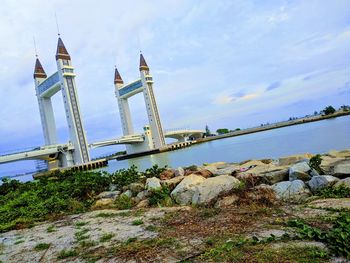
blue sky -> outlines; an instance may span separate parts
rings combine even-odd
[[[350,94],[350,2],[346,0],[278,1],[222,0],[218,1],[182,0],[117,1],[113,0],[95,1],[42,0],[22,1],[3,0],[0,9],[0,105],[0,152],[44,144],[37,102],[32,76],[35,59],[33,34],[36,40],[39,57],[48,75],[56,71],[55,56],[57,40],[55,13],[57,14],[62,38],[71,56],[77,75],[76,79],[82,113],[89,142],[122,136],[117,104],[114,94],[113,78],[114,64],[118,69],[126,83],[138,77],[139,50],[142,50],[151,70],[155,83],[154,89],[164,129],[183,127],[203,129],[207,123],[212,130],[224,127],[232,129],[239,127],[243,128],[312,113],[330,104],[338,107],[343,104],[349,104]],[[60,142],[67,142],[68,136],[61,95],[57,94],[53,99],[57,126]],[[140,131],[147,120],[141,93],[131,99],[131,108],[135,129]],[[122,150],[122,145],[105,151]],[[5,171],[9,166],[2,165],[0,171]]]

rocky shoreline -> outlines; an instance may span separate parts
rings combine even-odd
[[[123,186],[111,185],[109,190],[96,195],[91,211],[35,224],[32,228],[13,230],[0,234],[0,262],[207,262],[348,262],[345,254],[335,257],[334,249],[328,240],[333,236],[329,234],[326,239],[313,237],[312,231],[332,231],[344,210],[349,221],[350,205],[350,150],[332,151],[322,155],[300,154],[277,159],[249,160],[239,163],[229,163],[219,162],[187,167],[169,168],[154,177],[140,177],[138,181]],[[330,198],[320,195],[320,191],[325,190],[345,189],[347,196],[338,196]],[[349,231],[342,230],[341,234],[345,239],[345,247],[348,246]],[[300,226],[308,231],[306,234],[297,229]],[[349,223],[345,223],[345,227],[349,228]]]

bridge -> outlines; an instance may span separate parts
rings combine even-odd
[[[140,61],[139,68],[140,76],[136,80],[124,85],[124,82],[116,67],[114,77],[114,91],[118,104],[123,137],[115,139],[110,139],[92,143],[88,143],[86,136],[81,113],[75,81],[76,77],[70,56],[60,36],[58,39],[56,57],[57,71],[48,77],[37,55],[36,58],[35,67],[33,76],[40,114],[42,128],[45,142],[45,146],[38,147],[9,154],[0,155],[0,164],[23,160],[43,160],[47,165],[47,169],[67,167],[90,163],[90,150],[95,148],[121,144],[125,145],[128,154],[143,152],[164,148],[166,147],[165,138],[172,138],[184,143],[189,140],[194,140],[203,136],[204,132],[200,130],[180,129],[164,132],[162,126],[153,89],[153,79],[148,66],[142,54],[140,54]],[[57,143],[56,124],[51,99],[57,92],[62,92],[63,101],[69,133],[69,143],[61,144]],[[130,109],[129,108],[128,99],[138,93],[142,93],[144,98],[148,120],[148,124],[144,126],[143,134],[135,134],[133,127]]]

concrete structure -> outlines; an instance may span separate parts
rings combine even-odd
[[[186,142],[190,140],[196,140],[203,137],[203,133],[204,135],[205,131],[201,130],[180,129],[178,129],[176,130],[168,131],[164,133],[166,139],[167,138],[171,138],[175,139],[179,142]]]
[[[126,85],[124,83],[116,67],[115,70],[114,82],[115,86],[115,92],[118,102],[119,110],[123,133],[124,136],[128,136],[133,135],[134,131],[128,102],[129,98],[139,93],[143,93],[148,119],[148,124],[144,128],[145,141],[141,144],[136,145],[127,145],[127,152],[130,154],[138,152],[161,148],[165,146],[165,141],[161,123],[159,114],[153,90],[153,79],[150,73],[149,68],[142,54],[140,54],[140,78]]]

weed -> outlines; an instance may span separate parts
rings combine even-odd
[[[87,239],[91,236],[87,235],[84,235],[90,230],[86,229],[83,229],[75,233],[75,237],[76,241],[81,241],[85,239]]]
[[[159,206],[170,206],[173,204],[172,200],[170,196],[170,189],[166,186],[161,187],[163,188],[152,190],[149,199],[149,204],[152,206],[156,205]]]
[[[115,201],[115,205],[117,209],[123,210],[132,208],[134,204],[133,200],[129,197],[125,195],[120,195]]]
[[[154,232],[158,230],[158,227],[157,227],[153,225],[149,225],[145,227],[145,230]]]
[[[216,208],[201,208],[199,211],[199,216],[204,219],[206,218],[210,218],[215,216],[218,215],[218,214],[220,210]]]
[[[58,259],[63,259],[71,257],[74,257],[78,255],[77,251],[73,249],[64,249],[60,251],[58,255]]]
[[[310,158],[309,162],[309,166],[314,169],[320,174],[324,174],[324,173],[320,166],[322,161],[322,158],[320,154],[318,154]]]
[[[56,230],[54,225],[52,225],[47,228],[47,233],[50,233],[58,231]]]
[[[26,242],[22,239],[18,240],[14,243],[15,245]]]
[[[133,225],[137,226],[140,225],[144,224],[144,223],[141,219],[137,219],[133,221],[132,224]]]
[[[79,245],[83,248],[87,248],[92,247],[98,244],[97,243],[97,242],[89,240],[83,240],[79,242]]]
[[[106,242],[111,240],[114,235],[113,233],[107,233],[103,234],[99,241],[102,242]]]
[[[127,244],[132,243],[137,241],[137,238],[135,237],[130,237],[132,238],[128,238],[125,242],[125,244]]]
[[[102,213],[98,213],[95,217],[100,217],[105,218],[114,217],[118,215],[117,213],[112,213],[100,212]]]
[[[342,184],[343,185],[341,185],[337,187],[330,187],[324,188],[317,192],[316,194],[319,196],[327,198],[349,198],[350,196],[350,188]]]
[[[144,173],[142,174],[148,178],[154,177],[158,177],[159,179],[160,174],[166,170],[167,166],[166,166],[162,168],[161,166],[161,168],[156,164],[154,165],[150,168],[146,169]]]
[[[33,248],[38,251],[44,250],[47,250],[50,246],[50,244],[46,243],[40,243],[38,244]]]
[[[88,224],[88,222],[86,221],[82,221],[78,222],[74,225],[78,228],[81,228],[79,227],[84,226]]]

